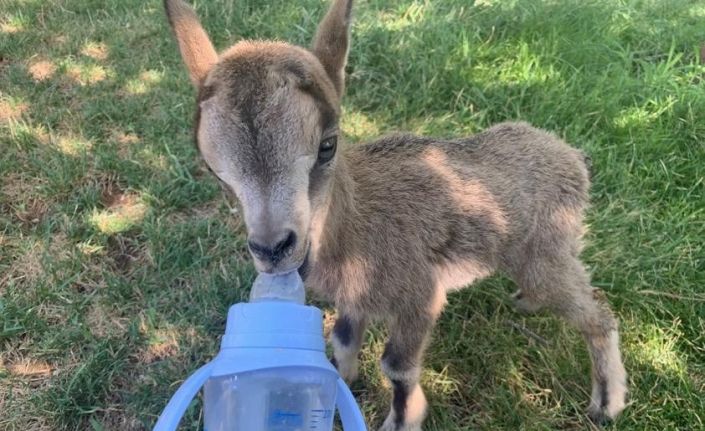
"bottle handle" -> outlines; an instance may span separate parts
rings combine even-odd
[[[167,405],[159,417],[153,431],[172,431],[176,430],[182,417],[192,400],[211,375],[214,364],[212,361],[201,367],[185,380],[169,401]]]
[[[344,431],[366,431],[367,429],[363,416],[352,393],[342,378],[339,377],[337,381],[337,390],[336,405],[338,409],[343,426]]]

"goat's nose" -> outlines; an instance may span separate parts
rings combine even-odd
[[[288,256],[295,247],[297,239],[295,232],[288,230],[281,235],[277,236],[271,236],[277,239],[273,241],[268,241],[251,236],[248,240],[248,245],[250,250],[258,259],[267,260],[274,264],[276,264],[284,258]]]

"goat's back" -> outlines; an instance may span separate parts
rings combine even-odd
[[[461,256],[475,255],[490,267],[496,267],[500,258],[535,234],[543,235],[546,221],[566,212],[574,216],[574,230],[582,223],[582,212],[588,201],[589,180],[584,155],[555,136],[524,123],[502,123],[470,138],[448,141],[404,135],[386,137],[372,143],[349,148],[347,152],[350,173],[354,179],[357,211],[359,215],[356,231],[370,247],[381,247],[394,254],[391,248],[403,250],[407,259],[417,256],[431,262],[442,262]]]

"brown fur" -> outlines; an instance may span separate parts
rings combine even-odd
[[[165,1],[191,79],[199,89],[198,145],[207,164],[240,201],[251,242],[276,245],[286,232],[293,232],[297,239],[280,259],[267,259],[255,253],[255,265],[259,271],[280,272],[300,268],[309,289],[335,303],[341,317],[333,332],[335,360],[343,377],[353,380],[357,372],[356,358],[368,320],[384,320],[391,330],[381,365],[394,386],[394,400],[383,430],[418,430],[425,415],[426,400],[418,383],[426,339],[444,305],[447,292],[459,289],[498,270],[509,274],[519,286],[515,303],[523,311],[551,310],[577,327],[585,335],[593,363],[593,394],[589,412],[594,421],[615,417],[624,407],[627,382],[618,347],[617,323],[605,302],[596,298],[579,256],[583,212],[588,203],[589,180],[584,155],[552,135],[523,123],[503,123],[467,139],[442,140],[403,135],[384,138],[368,145],[341,148],[333,159],[324,163],[319,144],[336,135],[348,45],[351,0],[336,0],[318,29],[312,52],[279,42],[240,42],[225,52],[214,63],[193,12],[179,0]],[[201,40],[199,47],[192,47],[192,40]]]

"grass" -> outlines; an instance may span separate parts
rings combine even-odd
[[[239,221],[230,215],[218,187],[199,161],[190,136],[194,97],[158,1],[1,0],[0,11],[0,430],[149,429],[182,378],[216,353],[228,305],[245,297],[253,277]],[[359,0],[356,9],[343,130],[352,144],[398,129],[442,137],[472,134],[502,120],[521,119],[554,131],[593,156],[594,182],[585,260],[621,318],[624,357],[630,377],[632,403],[613,428],[627,430],[705,428],[705,68],[698,56],[704,37],[705,5],[692,0],[476,0]],[[588,428],[584,413],[589,395],[589,361],[579,335],[549,315],[519,316],[509,306],[510,281],[499,276],[452,296],[428,352],[422,379],[432,405],[425,430]],[[223,48],[241,37],[280,38],[306,46],[326,5],[320,0],[283,1],[199,0],[198,9],[217,46]],[[363,351],[362,380],[353,387],[370,424],[377,427],[386,414],[390,396],[378,367],[385,331],[374,328]],[[185,429],[196,429],[202,419],[196,402],[185,421]],[[545,345],[517,326],[548,340]]]

